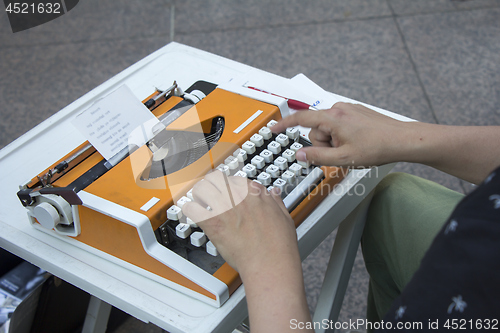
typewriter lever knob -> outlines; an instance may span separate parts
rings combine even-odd
[[[191,103],[195,104],[202,100],[202,99],[206,97],[206,96],[202,91],[198,90],[194,90],[190,92],[192,93],[185,93],[183,96],[184,99],[191,102]]]
[[[43,227],[48,229],[52,229],[60,223],[60,216],[57,210],[54,206],[47,202],[42,202],[34,208],[33,214],[37,220]]]

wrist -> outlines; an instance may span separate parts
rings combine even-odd
[[[388,152],[389,156],[387,158],[389,162],[404,162],[428,164],[435,152],[432,135],[437,131],[434,127],[439,125],[417,122],[402,122],[395,136],[390,141]]]

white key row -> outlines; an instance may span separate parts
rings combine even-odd
[[[200,247],[206,243],[206,252],[214,256],[218,256],[218,252],[212,242],[207,240],[205,233],[201,231],[192,232],[192,228],[196,228],[197,226],[190,218],[186,217],[186,223],[179,222],[175,229],[176,235],[180,238],[185,239],[190,238],[190,241],[193,246]],[[179,202],[185,202],[192,200],[185,196],[178,200],[177,204],[170,207],[167,211],[167,216],[169,220],[179,221],[183,216],[181,207],[179,206]]]
[[[254,134],[250,139],[250,140],[243,143],[242,148],[247,154],[252,154],[256,152],[256,148],[264,146],[264,140],[262,136],[258,134]],[[282,147],[287,147],[289,143],[289,138],[283,134],[279,134],[275,139],[277,140],[272,141],[267,145],[267,149],[269,150],[274,154],[280,154]],[[294,152],[303,147],[303,146],[299,143],[292,144]],[[241,153],[238,149],[234,154],[236,157]]]
[[[207,242],[207,239],[205,233],[201,231],[192,232],[191,225],[183,223],[179,223],[176,227],[176,235],[183,239],[190,238],[190,241],[193,246],[200,247],[206,243],[206,252],[214,256],[218,256],[218,252],[213,243],[210,241]]]
[[[301,174],[302,167],[299,162],[292,164],[287,171],[288,163],[295,162],[295,153],[303,146],[299,143],[295,142],[279,156],[275,160],[273,156],[280,153],[282,147],[288,146],[291,140],[296,140],[300,135],[299,129],[294,128],[290,128],[286,130],[286,134],[281,133],[276,136],[275,141],[270,142],[267,147],[258,155],[253,157],[251,161],[240,170],[236,171],[235,176],[250,177],[255,177],[257,173],[257,169],[262,169],[268,163],[275,162],[266,168],[265,172],[260,172],[257,178],[258,182],[270,188],[275,187],[282,189],[288,184],[293,184],[296,176]],[[273,126],[278,122],[271,120],[266,126],[260,129],[258,134],[254,134],[250,139],[243,144],[241,149],[237,149],[233,154],[225,159],[223,164],[219,165],[217,169],[229,176],[232,170],[236,170],[243,163],[247,160],[249,154],[255,153],[257,147],[262,147],[266,140],[271,139],[272,133],[269,128]],[[191,227],[198,227],[192,220],[186,217],[186,223],[179,223],[176,227],[176,235],[185,240],[189,235],[191,243],[195,246],[199,247],[206,243],[206,251],[214,256],[218,253],[214,245],[209,240],[208,243],[204,233],[199,231],[193,232]],[[182,210],[183,205],[188,202],[194,200],[191,189],[174,204],[167,211],[167,218],[170,220],[179,221],[183,217]],[[278,178],[280,171],[284,171],[280,178]],[[277,178],[270,187],[273,178]]]
[[[293,127],[286,129],[286,134],[290,139],[295,140],[300,136],[300,132],[297,128]],[[263,127],[259,132],[259,134],[263,135],[261,132],[261,131],[266,132],[268,131],[269,133],[272,132],[268,129],[271,127],[277,124],[277,121],[273,120],[272,119],[269,123],[268,121],[267,127]],[[272,136],[270,135],[269,135],[268,139]]]
[[[248,154],[253,154],[256,150],[256,146],[254,142],[246,141],[242,146],[242,148],[238,148],[233,154],[233,156],[229,156],[224,162],[232,169],[237,169],[236,161],[244,163],[248,159]],[[276,141],[273,141],[268,144],[267,149],[264,149],[259,155],[266,158],[266,157],[273,158],[269,153],[276,155],[280,153],[282,145]],[[296,152],[304,146],[296,141],[290,146],[289,150]],[[265,162],[270,162],[269,160]]]

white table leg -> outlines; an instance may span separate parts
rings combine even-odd
[[[107,303],[92,295],[89,304],[83,328],[81,333],[105,333],[111,309],[111,305]]]
[[[359,205],[339,226],[322,287],[314,315],[313,321],[321,323],[327,318],[329,325],[319,325],[321,326],[327,326],[332,329],[326,330],[326,327],[317,328],[315,333],[333,332],[334,325],[329,323],[334,323],[337,321],[356,255],[362,234],[366,218],[366,214],[373,194],[369,194]]]

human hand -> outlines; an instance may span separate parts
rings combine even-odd
[[[264,186],[243,177],[228,177],[219,171],[214,171],[193,187],[193,202],[186,203],[183,207],[183,213],[201,227],[226,261],[244,277],[247,272],[258,271],[266,267],[277,267],[290,260],[300,265],[294,223],[284,205],[278,193],[274,191],[268,192]],[[212,210],[207,210],[208,205]]]
[[[296,154],[296,158],[303,161],[307,160],[315,164],[348,167],[370,167],[398,161],[402,152],[402,143],[407,141],[406,136],[406,123],[389,117],[358,104],[342,103],[336,103],[331,109],[316,111],[300,111],[278,122],[278,124],[271,128],[273,132],[281,132],[287,128],[299,125],[311,128],[309,138],[313,146],[300,149]]]

